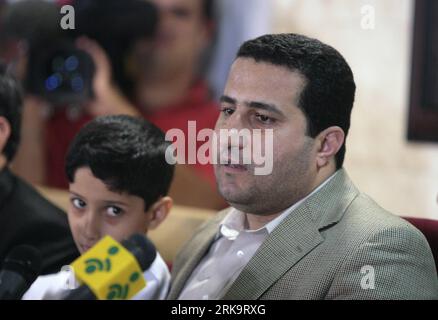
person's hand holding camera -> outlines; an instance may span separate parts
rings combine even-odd
[[[111,72],[111,65],[107,54],[97,42],[87,37],[81,37],[76,42],[77,47],[90,55],[95,66],[95,74],[93,80],[93,89],[95,97],[87,105],[87,110],[91,115],[96,116],[115,114],[125,114],[134,116],[138,116],[141,114],[137,110],[120,91],[112,81]]]

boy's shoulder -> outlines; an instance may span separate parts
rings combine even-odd
[[[149,269],[144,272],[144,277],[146,281],[146,287],[143,289],[133,297],[133,300],[162,300],[166,298],[170,285],[171,276],[167,265],[164,261],[159,253],[157,251],[157,256],[152,264]]]
[[[79,287],[75,280],[73,273],[66,270],[58,272],[58,273],[40,276],[36,279],[26,293],[23,295],[22,300],[59,300],[64,298],[68,294],[70,290]]]

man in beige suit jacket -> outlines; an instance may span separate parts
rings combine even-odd
[[[335,49],[316,40],[294,34],[265,35],[243,44],[232,67],[221,103],[221,113],[215,129],[261,129],[266,136],[271,128],[274,143],[262,145],[262,149],[273,154],[272,171],[267,175],[255,175],[259,163],[252,164],[224,162],[214,166],[220,192],[231,206],[203,225],[183,248],[174,262],[169,299],[438,299],[438,279],[431,251],[424,236],[407,222],[385,211],[371,199],[358,191],[342,167],[345,151],[345,138],[349,129],[355,90],[353,75],[346,61]],[[245,140],[230,142],[221,141],[219,155],[225,150],[245,150]]]

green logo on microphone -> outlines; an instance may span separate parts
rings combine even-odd
[[[102,272],[110,272],[111,270],[111,261],[109,257],[103,260],[95,258],[91,258],[86,260],[85,263],[85,272],[88,274],[92,274],[97,271]],[[115,246],[111,246],[107,251],[110,256],[114,256],[115,255],[119,252],[119,248]]]
[[[120,284],[113,284],[108,287],[109,291],[107,297],[108,300],[122,299],[126,299],[128,296],[130,287],[129,283],[124,285]],[[140,276],[141,275],[137,272],[133,272],[135,273],[132,273],[129,279],[129,282],[133,283],[139,280]]]

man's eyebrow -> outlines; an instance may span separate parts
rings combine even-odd
[[[248,102],[244,102],[244,105],[251,108],[260,109],[268,111],[275,113],[280,116],[284,116],[283,112],[282,112],[273,104],[262,102],[255,101],[252,101]],[[224,95],[222,95],[220,99],[220,102],[236,105],[234,104],[237,104],[237,100],[228,96]]]
[[[220,98],[220,102],[232,104],[236,104],[236,99],[230,97],[225,95],[222,95]]]

